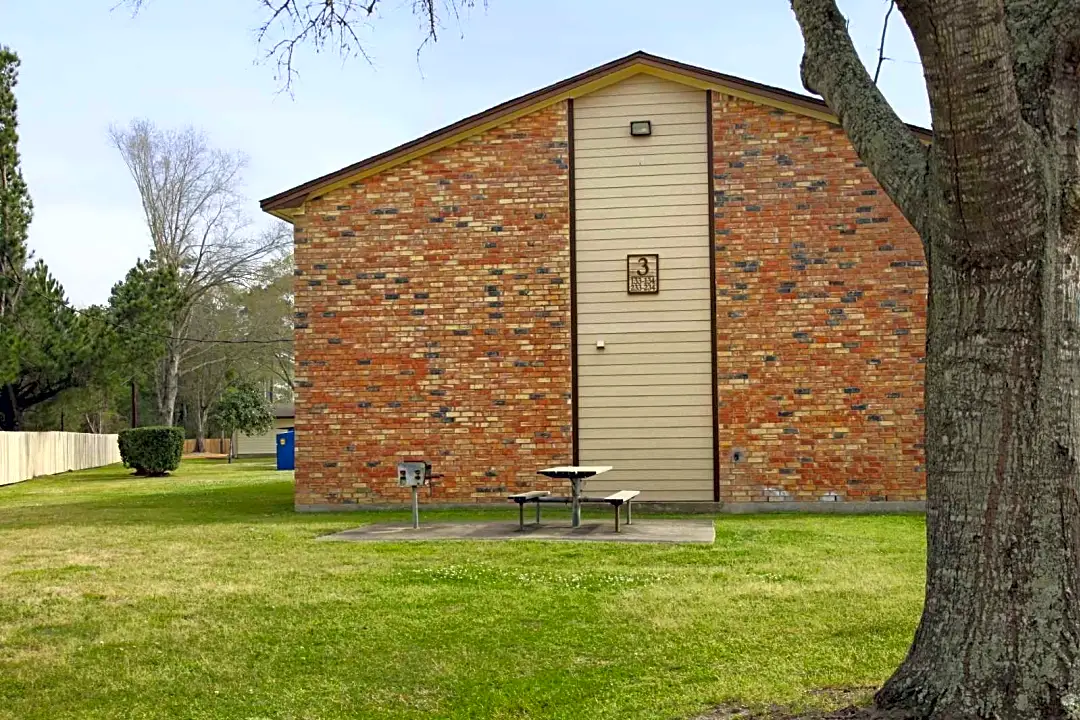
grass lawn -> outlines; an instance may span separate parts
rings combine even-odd
[[[921,517],[764,516],[719,518],[715,546],[467,542],[379,544],[317,543],[312,538],[372,521],[405,520],[402,512],[303,515],[292,512],[291,475],[274,471],[270,462],[188,460],[172,478],[141,479],[116,466],[0,487],[0,719],[233,718],[252,720],[356,718],[683,718],[725,701],[824,708],[837,700],[825,689],[875,686],[901,661],[921,609],[925,527]],[[479,510],[424,512],[424,519],[517,518],[515,506]]]

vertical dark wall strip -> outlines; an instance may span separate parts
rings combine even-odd
[[[712,412],[713,462],[713,498],[717,503],[720,499],[720,468],[719,413],[717,326],[716,251],[716,224],[714,178],[713,96],[713,90],[706,90],[707,158],[709,219],[709,257],[711,336]]]
[[[572,378],[571,401],[572,465],[580,464],[579,421],[578,341],[578,318],[577,313],[576,217],[575,167],[574,150],[574,101],[571,97],[567,102],[567,129],[568,135],[569,219],[570,301],[571,368]],[[714,376],[715,374],[715,351],[714,353]]]

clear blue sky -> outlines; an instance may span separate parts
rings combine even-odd
[[[440,42],[415,53],[423,36],[406,0],[385,0],[385,10],[370,29],[367,48],[374,62],[303,52],[297,57],[301,76],[292,97],[279,93],[273,65],[262,64],[253,33],[262,15],[259,0],[150,0],[139,16],[113,8],[119,0],[0,0],[0,40],[23,58],[18,94],[22,163],[36,208],[29,241],[78,305],[107,301],[110,288],[149,248],[137,194],[117,151],[107,141],[107,127],[143,116],[163,127],[199,126],[219,147],[244,151],[250,159],[245,188],[253,221],[264,223],[257,200],[386,149],[498,103],[640,49],[707,68],[798,91],[802,41],[786,0],[751,2],[728,0],[492,0],[445,28]],[[921,69],[907,29],[895,13],[889,34],[882,88],[905,121],[929,123]],[[841,2],[864,60],[873,64],[887,0],[851,0]]]

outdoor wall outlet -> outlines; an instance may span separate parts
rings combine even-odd
[[[599,350],[603,350],[605,347],[605,343],[603,339],[597,340],[596,347]]]

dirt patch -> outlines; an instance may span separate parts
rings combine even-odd
[[[827,687],[811,691],[811,694],[824,699],[826,704],[838,708],[833,710],[803,710],[797,711],[780,706],[772,706],[762,709],[752,709],[731,705],[719,706],[709,713],[695,717],[693,720],[908,720],[908,716],[898,713],[881,711],[870,706],[875,688],[869,687]]]
[[[777,706],[757,711],[731,706],[721,706],[709,714],[698,716],[692,720],[909,720],[907,715],[880,711],[870,707],[849,706],[837,710],[827,711],[816,710],[796,711]]]

